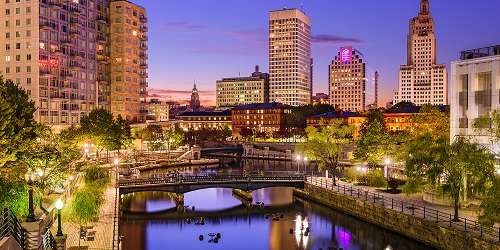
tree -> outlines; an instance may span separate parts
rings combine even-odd
[[[33,115],[36,109],[34,102],[30,100],[29,95],[18,85],[9,80],[5,81],[0,76],[0,174],[20,178],[25,172],[18,170],[16,162],[28,149],[30,144],[35,140],[37,136],[36,132],[38,125],[34,120]]]
[[[429,104],[425,104],[420,108],[419,113],[413,115],[411,122],[410,137],[415,138],[422,134],[429,133],[436,137],[441,137],[449,140],[449,136],[450,132],[449,113],[447,112],[443,112],[436,106]]]
[[[490,186],[485,194],[482,199],[480,207],[482,209],[479,216],[479,222],[484,225],[491,226],[496,223],[500,223],[500,177],[497,176]]]
[[[98,155],[103,149],[112,150],[119,150],[125,148],[130,145],[132,137],[131,133],[131,129],[127,121],[120,116],[114,119],[112,113],[103,109],[95,109],[81,119],[80,124],[80,133],[83,138],[92,141],[96,146]]]
[[[495,110],[489,115],[480,117],[475,119],[473,123],[473,126],[476,131],[480,133],[485,133],[489,135],[491,139],[492,142],[496,142],[500,141],[500,110]]]
[[[178,132],[174,130],[164,130],[163,133],[164,142],[169,150],[173,148],[175,148],[181,145],[183,142],[184,137],[183,134]]]
[[[354,152],[354,156],[357,160],[366,162],[370,165],[374,165],[377,166],[382,164],[385,158],[389,156],[394,154],[396,150],[396,144],[394,139],[389,133],[383,124],[384,123],[380,123],[379,119],[373,119],[372,122],[366,124],[366,129],[361,135],[356,148]]]
[[[285,114],[285,119],[286,127],[291,129],[292,128],[298,128],[303,130],[307,126],[306,121],[307,117],[311,116],[325,113],[335,111],[335,109],[333,106],[326,104],[318,104],[316,105],[305,105],[296,107],[292,107],[292,112]]]
[[[415,141],[410,148],[405,170],[408,180],[405,191],[410,193],[415,192],[422,188],[429,187],[441,190],[452,198],[454,207],[454,221],[459,221],[458,212],[460,202],[466,200],[466,196],[472,196],[484,194],[487,190],[487,186],[493,180],[495,171],[494,164],[494,155],[487,149],[476,143],[472,142],[465,138],[461,137],[457,138],[451,145],[443,138],[436,139],[432,137],[431,133],[427,133],[419,137],[419,140]]]
[[[333,173],[333,183],[336,185],[335,175],[337,174],[340,160],[345,147],[349,145],[352,141],[352,136],[354,128],[345,124],[342,120],[335,120],[329,126],[319,129],[312,127],[306,127],[307,141],[299,146],[299,151],[303,152],[309,158],[318,162],[318,166],[321,170],[326,169],[331,169]]]
[[[164,140],[162,127],[160,125],[156,125],[152,124],[154,125],[149,125],[144,128],[141,133],[141,139],[145,141],[149,142],[148,145],[149,149],[154,151],[158,150],[162,147]]]

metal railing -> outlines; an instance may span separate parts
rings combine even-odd
[[[136,186],[146,185],[163,184],[173,184],[207,182],[224,182],[233,181],[238,182],[261,181],[305,181],[305,175],[272,176],[244,175],[215,175],[187,176],[179,175],[166,174],[162,175],[156,175],[152,177],[146,178],[140,178],[128,180],[119,180],[119,187]]]
[[[121,239],[119,227],[119,214],[120,216],[119,207],[120,203],[119,192],[119,171],[117,167],[114,172],[115,172],[115,199],[114,204],[113,225],[113,229],[112,250],[119,250],[120,248],[120,241]]]
[[[381,194],[368,191],[357,188],[351,185],[346,185],[339,183],[333,186],[333,181],[320,178],[306,177],[306,183],[357,199],[365,202],[370,203],[408,215],[418,218],[434,222],[442,226],[453,228],[472,234],[476,235],[487,240],[500,242],[500,228],[493,226],[491,227],[482,225],[476,220],[464,217],[459,217],[457,222],[454,219],[454,215],[429,207],[402,200],[395,199]]]
[[[56,249],[56,242],[54,237],[49,227],[47,227],[42,235],[42,245],[44,250],[52,250]]]
[[[0,238],[7,237],[11,236],[12,237],[16,240],[22,249],[25,249],[26,245],[27,234],[23,227],[22,227],[20,223],[15,216],[9,209],[5,208],[4,209],[1,216],[0,233]]]

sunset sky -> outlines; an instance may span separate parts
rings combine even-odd
[[[408,31],[408,20],[418,14],[419,0],[274,0],[135,0],[147,9],[149,21],[149,77],[150,93],[166,96],[174,100],[188,100],[194,81],[198,84],[203,105],[215,104],[215,80],[225,77],[246,76],[250,74],[257,63],[263,71],[268,71],[267,27],[269,11],[285,7],[292,8],[302,8],[312,19],[314,74],[313,93],[328,91],[328,65],[341,46],[353,46],[364,54],[369,78],[368,87],[367,104],[373,101],[373,83],[371,79],[375,70],[379,70],[381,87],[380,100],[381,106],[392,99],[392,92],[396,88],[399,65],[406,63],[406,38]],[[431,0],[431,11],[435,19],[438,43],[438,63],[445,63],[449,67],[450,62],[457,59],[459,51],[466,49],[500,44],[499,14],[500,0]]]

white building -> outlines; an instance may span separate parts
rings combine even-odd
[[[436,61],[437,54],[435,28],[434,21],[430,11],[429,0],[421,0],[420,7],[420,12],[417,17],[411,19],[409,25],[410,28],[408,36],[407,53],[407,64],[400,67],[399,80],[399,86],[394,95],[394,104],[404,101],[412,102],[419,106],[428,103],[435,105],[444,105],[448,104],[447,95],[447,73],[445,65],[437,64]]]
[[[295,106],[310,104],[311,100],[312,87],[311,72],[311,27],[310,18],[301,11],[297,9],[282,9],[284,10],[271,11],[269,15],[269,63],[270,85],[270,101],[282,103]]]
[[[450,90],[450,125],[451,141],[457,136],[465,136],[473,138],[478,142],[484,144],[491,144],[492,141],[487,134],[479,132],[472,127],[473,123],[476,118],[489,115],[492,111],[500,109],[500,101],[499,97],[500,85],[500,45],[495,46],[465,51],[461,52],[461,59],[451,63],[451,73],[452,71]],[[494,143],[491,148],[498,152],[498,143]]]

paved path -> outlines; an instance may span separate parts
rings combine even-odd
[[[82,249],[112,249],[113,231],[113,218],[115,206],[115,181],[113,177],[113,173],[112,171],[111,176],[112,183],[107,188],[104,192],[104,198],[105,200],[101,208],[99,217],[99,221],[89,224],[94,227],[88,231],[95,231],[95,239],[91,241],[79,240],[79,230],[80,228],[78,224],[64,221],[63,226],[63,233],[67,235],[67,249],[79,249],[78,246]],[[53,224],[57,226],[57,223]]]
[[[427,203],[423,200],[421,195],[416,195],[408,196],[405,194],[393,194],[385,193],[383,189],[363,186],[353,186],[352,184],[340,181],[337,181],[338,186],[333,186],[333,180],[323,177],[309,177],[308,182],[314,185],[319,186],[339,192],[355,198],[379,205],[400,212],[424,219],[436,222],[445,226],[451,226],[461,230],[472,231],[478,234],[484,234],[486,237],[498,242],[500,235],[500,230],[497,228],[493,231],[489,231],[473,221],[477,221],[476,212],[469,210],[459,210],[460,222],[451,222],[451,216],[454,212],[452,207],[441,206]]]

